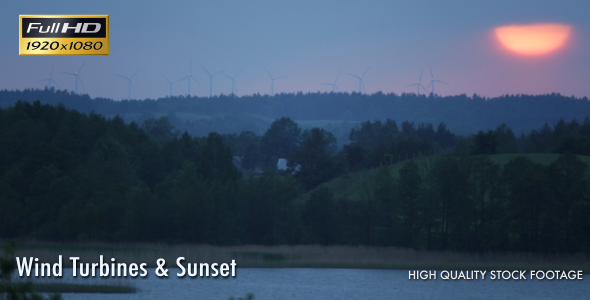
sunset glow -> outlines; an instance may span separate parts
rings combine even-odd
[[[512,25],[494,28],[496,35],[501,43],[508,49],[520,54],[527,55],[542,55],[553,51],[563,46],[570,34],[571,26],[562,24],[535,24],[531,25]]]

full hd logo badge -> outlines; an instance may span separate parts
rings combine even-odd
[[[19,15],[19,55],[109,55],[109,15]]]

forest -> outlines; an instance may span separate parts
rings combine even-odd
[[[147,119],[167,116],[170,122],[181,132],[187,131],[191,136],[205,136],[210,132],[238,134],[243,131],[251,131],[261,136],[274,120],[283,117],[289,117],[305,129],[316,127],[330,131],[335,135],[340,146],[349,143],[348,137],[351,129],[362,122],[391,119],[400,122],[405,121],[436,124],[443,123],[455,134],[468,135],[494,128],[501,124],[506,124],[518,135],[539,129],[545,123],[554,124],[561,119],[568,120],[576,119],[581,120],[590,115],[590,103],[586,97],[580,98],[558,94],[532,95],[505,95],[491,98],[477,95],[458,95],[450,96],[383,93],[365,94],[355,93],[283,93],[272,96],[257,94],[240,96],[222,95],[208,97],[178,96],[155,99],[144,99],[116,101],[104,98],[94,98],[66,90],[44,89],[0,90],[0,108],[12,107],[19,99],[31,103],[39,99],[44,104],[57,105],[61,103],[67,107],[83,113],[94,112],[109,118],[119,116],[128,124],[132,121],[140,125]]]
[[[64,106],[19,101],[0,109],[0,239],[31,238],[52,241],[156,242],[225,245],[285,245],[306,244],[392,246],[419,249],[474,251],[523,251],[549,253],[574,253],[590,251],[590,226],[585,219],[590,212],[589,154],[590,150],[590,119],[559,120],[517,136],[507,124],[497,124],[494,130],[480,130],[470,135],[459,135],[448,129],[445,123],[418,123],[388,119],[360,122],[349,131],[347,144],[340,146],[334,134],[323,128],[304,129],[289,117],[276,118],[263,134],[247,131],[196,136],[178,130],[166,116],[128,123],[119,116],[107,117],[94,112],[84,113]],[[371,173],[357,184],[358,192],[354,198],[339,194],[328,183],[338,179],[353,178]],[[280,157],[288,160],[287,170],[277,169],[276,162]],[[550,159],[539,161],[532,153],[541,153]]]

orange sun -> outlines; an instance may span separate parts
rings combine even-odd
[[[571,30],[571,26],[562,24],[534,24],[532,25],[512,25],[495,28],[496,35],[501,43],[507,48],[517,53],[527,55],[542,55],[553,51],[561,47],[566,42]]]

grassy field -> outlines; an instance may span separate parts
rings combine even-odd
[[[148,267],[155,267],[157,258],[165,258],[168,267],[176,267],[176,258],[185,256],[185,263],[223,263],[235,260],[239,268],[364,268],[387,269],[476,269],[480,270],[503,269],[564,269],[587,270],[590,265],[590,260],[584,255],[543,255],[528,253],[465,253],[449,251],[420,251],[388,247],[302,245],[298,246],[227,246],[144,244],[105,244],[99,243],[65,244],[35,242],[17,243],[16,257],[36,257],[42,262],[56,263],[59,255],[63,255],[63,267],[71,267],[71,262],[67,259],[72,256],[80,257],[82,262],[98,262],[100,255],[104,255],[105,261],[114,257],[117,262],[132,263],[147,263]]]

